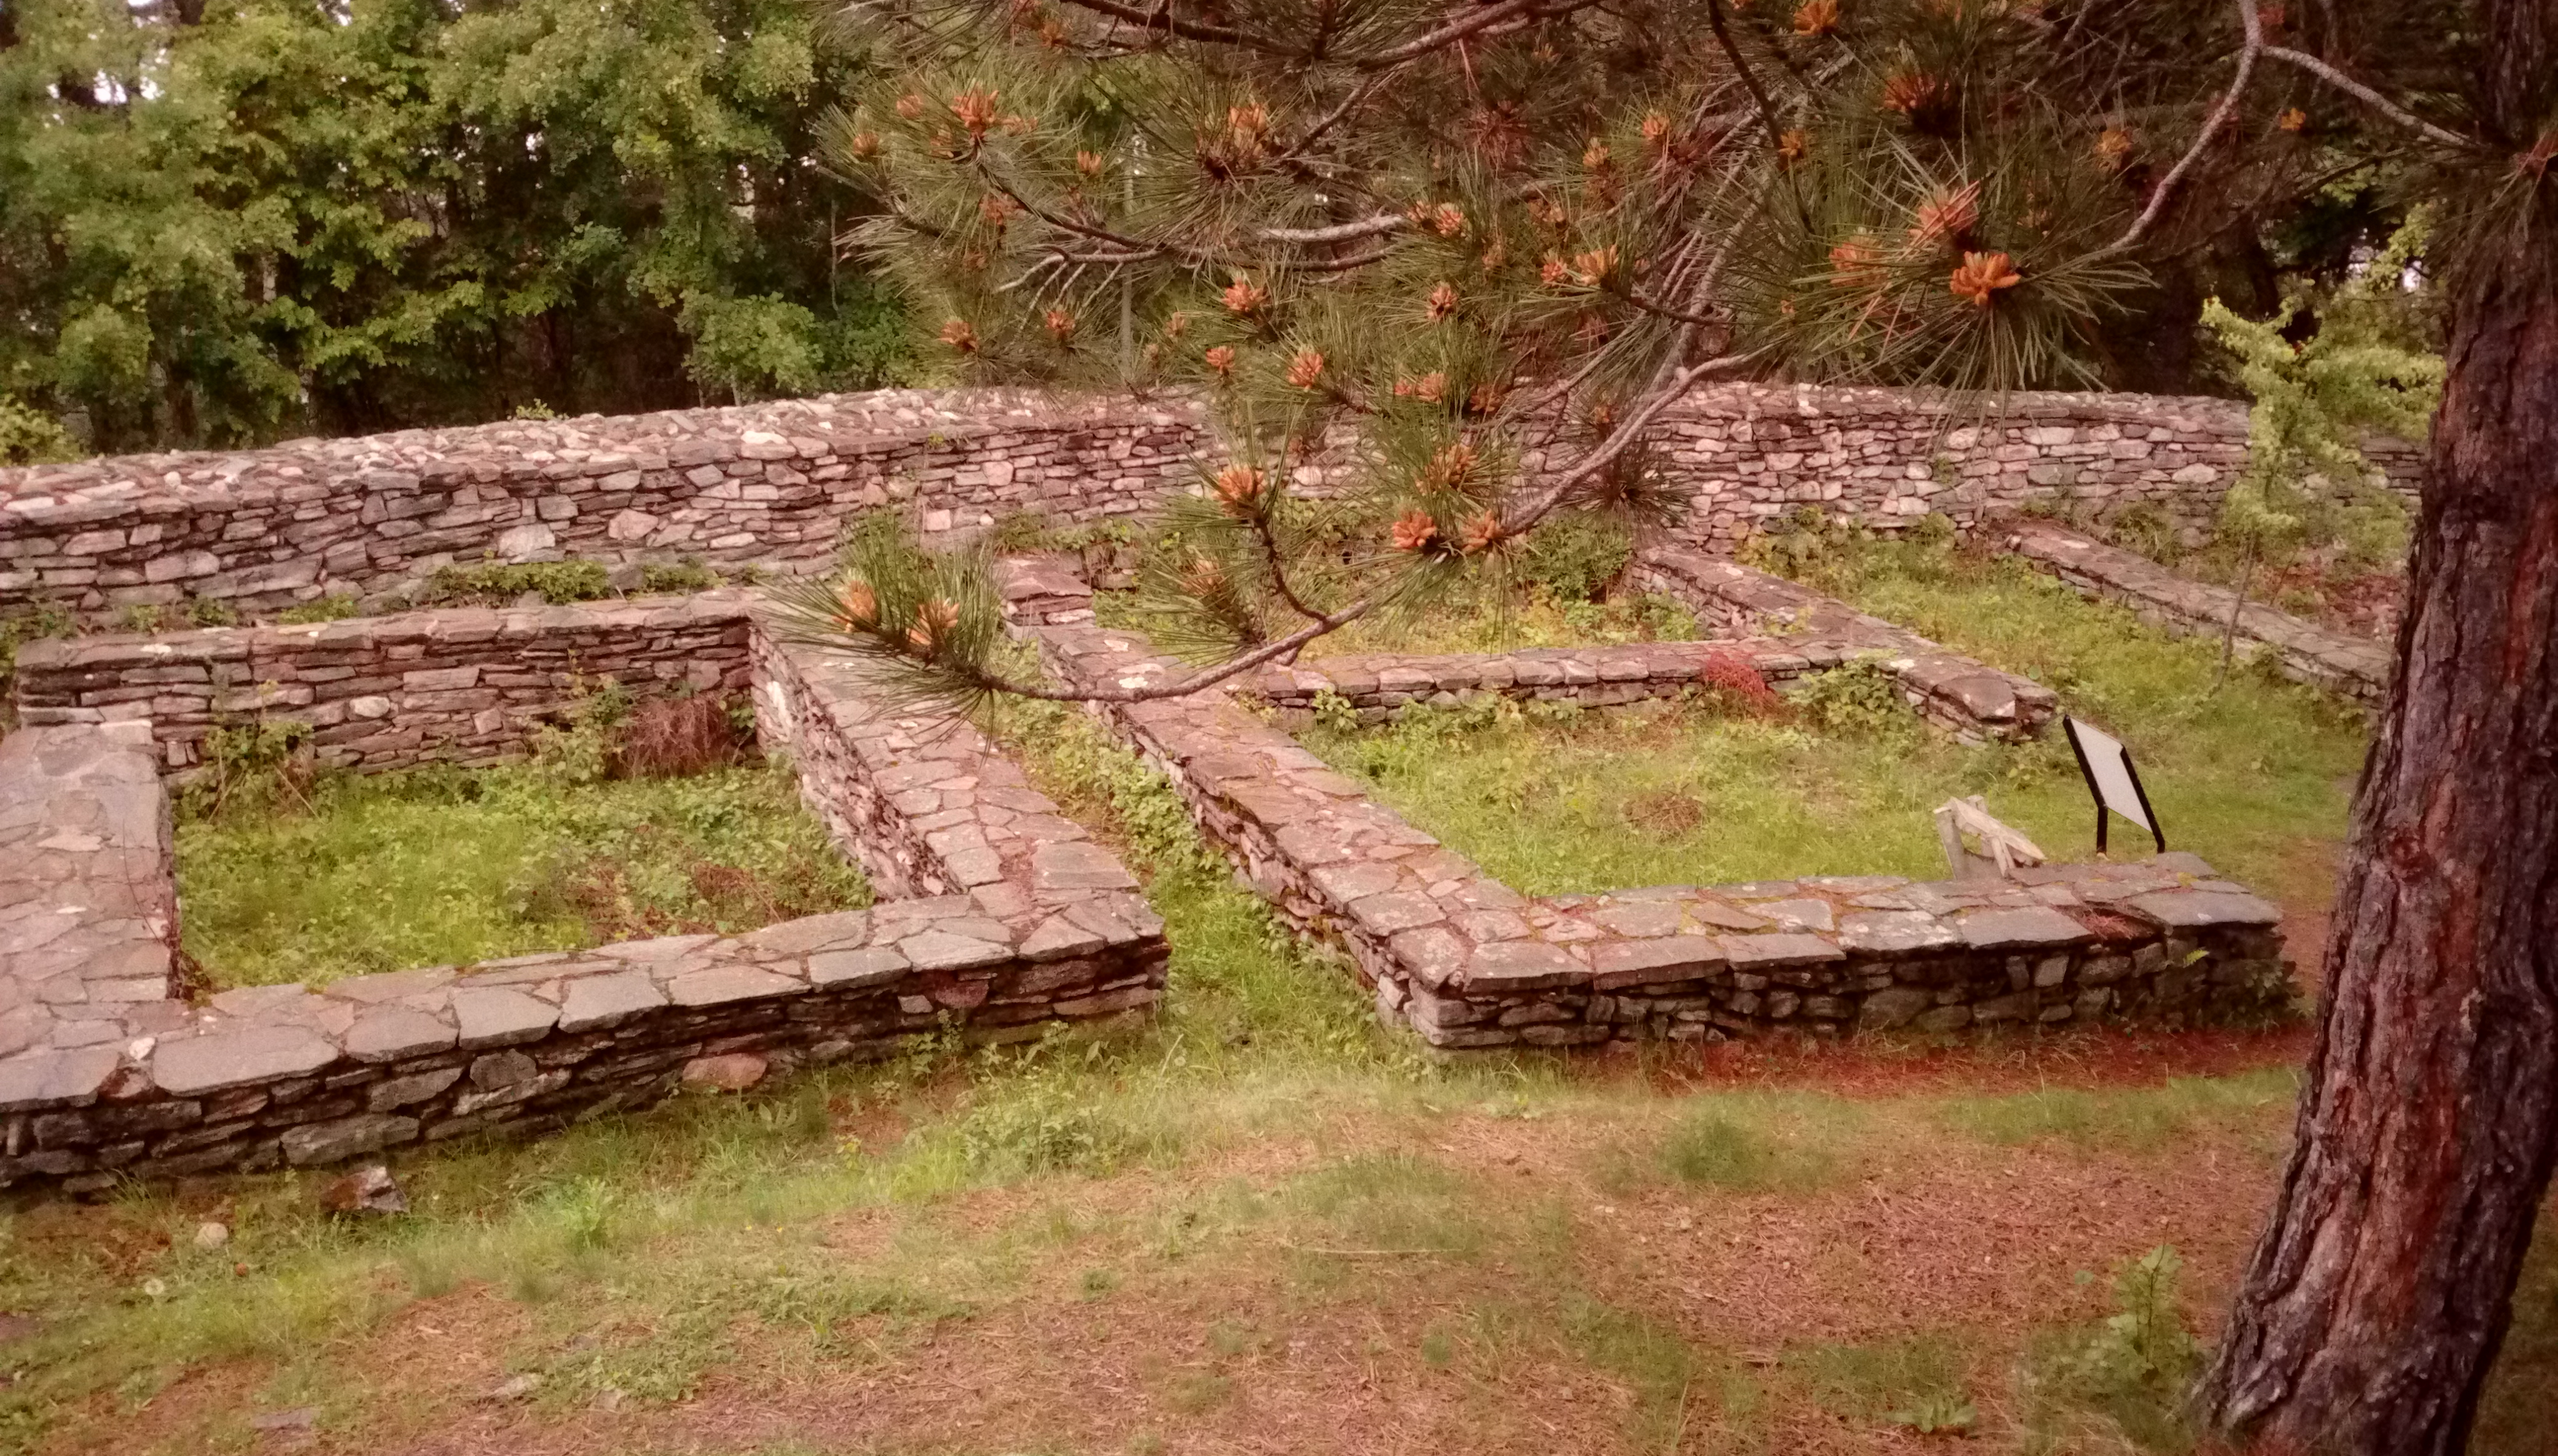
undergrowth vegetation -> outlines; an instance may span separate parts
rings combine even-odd
[[[1930,811],[1948,797],[1976,795],[2058,858],[2084,858],[2092,846],[2092,807],[2058,731],[2033,744],[1967,747],[1918,721],[1878,666],[1855,662],[1790,686],[1788,713],[1743,712],[1727,693],[1606,711],[1488,703],[1448,709],[1406,709],[1393,724],[1363,731],[1322,722],[1305,735],[1309,746],[1523,893],[1589,893],[1646,885],[1863,873],[1943,876]],[[1838,535],[1782,541],[1772,563],[1870,612],[2056,689],[2064,707],[2130,744],[2173,847],[2196,851],[2237,878],[2276,888],[2343,836],[2350,784],[2365,743],[2358,709],[2263,672],[2241,672],[2215,690],[2213,647],[2170,638],[2015,562],[1968,553],[1945,539],[1893,542]],[[2116,854],[2140,852],[2131,833],[2116,833]]]
[[[742,763],[722,704],[707,698],[639,706],[607,693],[587,699],[576,727],[546,733],[532,762],[474,771],[440,766],[362,777],[310,770],[303,725],[278,720],[233,725],[210,740],[206,780],[182,798],[178,854],[184,946],[218,986],[311,981],[678,934],[737,930],[867,903],[867,887],[800,803],[785,766]]]

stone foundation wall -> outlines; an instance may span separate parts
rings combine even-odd
[[[2018,512],[2034,502],[2055,502],[2101,522],[2146,502],[2199,539],[2245,462],[2246,405],[2217,398],[2085,393],[2021,393],[1998,400],[1966,400],[1901,390],[1735,384],[1702,389],[1665,414],[1654,444],[1655,466],[1690,505],[1668,538],[1689,547],[1722,554],[1786,511],[1806,506],[1887,531],[1933,511],[1968,529]],[[2364,447],[2393,487],[2414,503],[2422,452],[2403,441],[2373,438]]]
[[[1687,606],[1703,624],[1723,633],[1746,637],[1775,637],[1799,654],[1835,659],[1870,658],[1892,675],[1915,710],[1965,741],[2029,739],[2043,731],[2059,708],[2055,693],[2031,679],[1995,669],[1887,621],[1867,615],[1798,584],[1734,562],[1656,547],[1636,559],[1631,579],[1638,589],[1662,593]]]
[[[446,563],[484,559],[762,563],[795,571],[823,564],[850,514],[892,503],[913,510],[927,536],[973,528],[1020,510],[1066,523],[1134,512],[1194,484],[1213,431],[1196,402],[1048,396],[1014,389],[842,394],[745,407],[413,431],[235,452],[135,456],[0,471],[0,616],[44,602],[87,614],[206,598],[261,614],[332,593],[353,593],[377,609]],[[2231,401],[2097,394],[2021,394],[1983,406],[1902,391],[1735,384],[1706,387],[1663,416],[1652,461],[1690,508],[1671,532],[1675,544],[1719,552],[1800,504],[1889,528],[1934,510],[1970,526],[2051,497],[2102,519],[2148,501],[2191,529],[2208,522],[2244,455],[2245,410]],[[2372,445],[2394,483],[2413,492],[2415,451],[2387,440]],[[1299,479],[1317,492],[1338,484],[1344,461],[1306,463]]]
[[[1021,390],[951,390],[839,395],[744,407],[491,425],[296,443],[258,451],[102,458],[73,464],[0,470],[0,612],[48,601],[87,614],[202,597],[263,613],[338,592],[379,603],[453,561],[585,559],[820,565],[831,556],[842,522],[861,510],[895,504],[914,510],[927,533],[979,526],[1010,510],[1036,510],[1062,522],[1137,510],[1187,482],[1203,434],[1195,408],[1052,397]]]
[[[688,1081],[735,1088],[798,1066],[883,1056],[912,1035],[950,1027],[976,1042],[1036,1038],[1052,1025],[1139,1015],[1160,996],[1167,955],[1161,928],[1122,867],[971,740],[911,718],[883,723],[850,680],[768,646],[756,654],[762,701],[790,704],[790,744],[812,766],[802,789],[838,828],[878,834],[914,856],[916,883],[961,890],[782,923],[738,937],[694,935],[338,981],[223,991],[199,1005],[171,996],[173,930],[166,792],[146,722],[84,723],[29,728],[0,743],[0,1186],[34,1182],[92,1192],[121,1179],[308,1165],[472,1134],[534,1130],[655,1101]],[[847,752],[819,751],[840,725],[856,737]],[[978,828],[968,843],[940,837],[964,820]]]
[[[2122,865],[2058,866],[2012,882],[1914,883],[1888,876],[1634,890],[1603,896],[1525,898],[1406,821],[1221,691],[1180,699],[1100,706],[1112,729],[1170,777],[1207,834],[1234,856],[1247,880],[1297,925],[1345,946],[1382,1016],[1444,1049],[1583,1045],[1621,1037],[1706,1038],[1791,1028],[1822,1034],[1912,1026],[1933,1031],[2001,1021],[2061,1022],[2122,1015],[2169,1022],[2262,1015],[2290,994],[2274,908],[2182,853]],[[1096,684],[1168,680],[1183,670],[1135,634],[1080,626],[1031,629],[1054,670],[1066,681]]]
[[[309,723],[318,761],[328,767],[372,772],[435,762],[481,764],[522,755],[534,729],[610,680],[646,696],[668,691],[742,692],[748,686],[751,610],[746,594],[728,590],[687,598],[511,609],[448,609],[306,626],[201,630],[148,637],[120,635],[33,643],[20,650],[14,690],[20,721],[30,725],[116,722],[146,723],[165,771],[182,775],[202,764],[204,740],[217,727],[265,719]]]
[[[2110,546],[2049,521],[2021,520],[2011,523],[2004,536],[2006,548],[2089,597],[2126,605],[2146,621],[2177,635],[2219,637],[2228,630],[2237,595],[2232,589],[2185,578],[2133,552]],[[2377,705],[2385,697],[2395,663],[2386,644],[2332,630],[2252,600],[2238,610],[2234,646],[2241,656],[2268,655],[2285,676]]]

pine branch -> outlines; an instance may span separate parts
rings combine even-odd
[[[2159,218],[2185,179],[2235,112],[2252,77],[2256,61],[2264,48],[2262,19],[2254,0],[2236,0],[2245,38],[2232,81],[2213,108],[2193,143],[2155,189],[2144,209],[2121,236],[2089,255],[2090,262],[2124,253],[2136,246]]]
[[[2281,47],[2267,46],[2261,52],[2267,58],[2299,69],[2359,100],[2401,127],[2413,130],[2440,145],[2459,151],[2478,150],[2477,141],[2431,123],[2390,101],[2387,97],[2325,62],[2301,52]]]

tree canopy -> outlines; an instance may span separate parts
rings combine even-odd
[[[1194,0],[880,0],[845,13],[884,63],[824,144],[883,201],[857,236],[937,330],[944,363],[978,376],[1205,393],[1226,434],[1226,454],[1172,515],[1185,552],[1152,582],[1158,629],[1208,666],[1177,692],[1277,657],[1355,617],[1414,605],[1463,573],[1497,570],[1557,510],[1638,511],[1664,505],[1642,459],[1645,428],[1697,382],[1737,374],[1935,386],[1987,401],[2010,389],[2101,383],[2115,334],[2154,300],[2158,276],[2246,218],[2307,217],[2345,191],[2399,182],[2479,149],[2441,125],[2336,85],[2304,45],[2327,46],[2277,5],[2039,0],[1285,0],[1244,8]],[[1050,690],[996,670],[961,645],[994,641],[942,566],[899,565],[883,540],[859,563],[868,616],[802,593],[801,625],[878,657],[925,695]],[[2418,22],[2386,38],[2416,64],[2455,65],[2460,37]],[[1311,500],[1309,465],[1348,461]]]
[[[0,398],[13,412],[82,419],[95,449],[201,444],[497,417],[519,410],[624,410],[878,383],[899,366],[901,322],[867,275],[839,267],[832,237],[863,205],[812,153],[819,118],[858,74],[859,58],[823,44],[814,16],[795,0],[522,0],[449,5],[433,0],[8,0],[0,8]]]

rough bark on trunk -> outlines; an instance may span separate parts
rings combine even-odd
[[[2394,683],[2362,782],[2326,963],[2327,991],[2289,1167],[2199,1400],[2209,1421],[2264,1451],[2371,1456],[2462,1451],[2510,1313],[2513,1288],[2558,1152],[2558,270],[2549,179],[2530,208],[2536,224],[2470,258],[2455,291],[2447,386],[2431,443]],[[2543,61],[2557,28],[2546,0],[2490,0],[2488,33]],[[2545,74],[2515,86],[2508,101],[2547,84]]]

